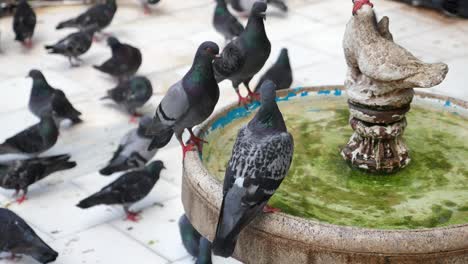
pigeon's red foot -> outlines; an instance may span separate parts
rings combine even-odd
[[[141,218],[138,212],[127,212],[127,215],[126,220],[137,223]]]
[[[6,259],[11,261],[15,261],[15,262],[21,259],[22,257],[22,256],[14,254],[15,253],[10,253],[12,254],[8,257],[6,257]],[[1,257],[0,259],[1,261]]]
[[[247,108],[249,107],[247,106],[250,102],[250,99],[247,97],[243,97],[239,95],[238,98],[239,102],[238,100],[238,104],[239,106],[243,106]]]
[[[268,205],[267,205],[263,208],[263,212],[266,213],[274,213],[281,212],[281,209],[272,207]]]
[[[28,39],[25,39],[23,43],[24,47],[27,47],[25,48],[31,49],[33,45],[32,46],[32,41],[29,37]]]
[[[96,42],[100,42],[101,40],[102,39],[96,36],[93,36],[92,41],[96,43]]]
[[[193,151],[193,150],[195,146],[193,143],[190,143],[186,145],[182,145],[183,157],[183,159],[185,159],[186,153],[189,151]]]
[[[141,115],[143,114],[135,113],[131,116],[131,117],[129,121],[129,123],[137,123],[138,119],[143,116]]]
[[[189,141],[196,145],[199,150],[202,151],[202,148],[204,143],[208,143],[208,142],[192,134],[189,140],[191,140]]]
[[[150,6],[145,5],[144,7],[144,11],[143,11],[145,15],[150,15],[152,12],[150,8],[148,7]]]
[[[252,101],[260,101],[260,94],[258,93],[253,92],[249,92],[248,96],[251,100]]]
[[[27,200],[26,195],[24,195],[22,196],[15,201],[19,204],[22,204],[23,203]]]

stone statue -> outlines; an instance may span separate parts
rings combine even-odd
[[[421,61],[405,49],[394,42],[393,37],[389,30],[389,17],[383,17],[378,23],[373,8],[373,4],[368,0],[354,0],[353,15],[346,28],[343,44],[347,64],[349,68],[345,84],[349,98],[348,102],[350,111],[350,124],[354,131],[352,137],[342,151],[342,156],[354,166],[372,172],[378,172],[391,173],[407,165],[410,160],[407,147],[402,139],[406,123],[405,115],[409,110],[414,93],[413,88],[428,88],[437,85],[443,81],[448,71],[448,65],[441,63],[429,64]]]

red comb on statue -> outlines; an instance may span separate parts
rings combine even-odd
[[[353,15],[355,15],[358,10],[362,8],[362,6],[367,5],[372,6],[370,7],[374,7],[374,5],[369,1],[371,0],[355,0],[353,1],[354,5],[353,10]]]

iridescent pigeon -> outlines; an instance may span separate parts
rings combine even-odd
[[[234,38],[240,35],[244,30],[243,26],[229,11],[226,4],[225,0],[216,0],[217,4],[214,13],[213,24],[217,32],[219,32],[225,38],[226,42],[230,41]]]
[[[194,228],[185,214],[180,217],[178,224],[179,226],[179,230],[182,242],[184,246],[184,247],[190,255],[194,257],[198,257],[199,253],[199,244],[200,240],[202,237],[198,231]]]
[[[42,73],[38,70],[31,70],[28,75],[33,79],[33,84],[29,101],[29,108],[32,113],[37,116],[50,115],[57,119],[58,123],[62,120],[67,119],[71,120],[75,124],[82,122],[80,118],[81,114],[79,111],[74,108],[65,95],[63,91],[54,88],[50,86]]]
[[[135,116],[141,115],[137,113],[137,109],[143,106],[151,97],[153,93],[152,86],[150,80],[145,77],[141,76],[137,76],[124,81],[120,82],[117,87],[107,91],[107,95],[100,100],[108,99],[112,100],[116,103],[124,108],[131,114]]]
[[[107,42],[110,47],[112,51],[112,57],[99,66],[95,65],[93,67],[98,70],[105,73],[117,78],[122,81],[127,79],[135,74],[139,68],[142,62],[142,55],[139,49],[127,44],[121,43],[117,38],[113,37],[109,37]]]
[[[255,89],[256,92],[265,80],[270,80],[274,82],[278,90],[291,88],[290,87],[293,81],[293,76],[287,49],[283,48],[277,60],[273,66],[261,77]]]
[[[18,255],[26,255],[30,256],[40,263],[44,264],[54,262],[58,256],[58,253],[45,243],[23,219],[8,209],[0,208],[0,252],[4,252],[11,253],[13,259]]]
[[[29,186],[43,179],[54,172],[70,169],[76,166],[76,162],[69,161],[70,157],[69,155],[58,155],[56,156],[42,157],[23,160],[17,160],[6,162],[0,162],[0,187],[7,189],[12,189],[16,191],[16,195],[18,195],[20,190],[24,191],[22,197],[16,201],[21,204],[26,198]]]
[[[75,62],[74,64],[73,60],[77,61],[81,61],[78,57],[82,55],[88,51],[92,45],[94,33],[95,33],[96,27],[90,27],[90,28],[80,31],[71,34],[60,40],[54,45],[46,45],[45,48],[50,54],[60,54],[68,58],[71,66],[74,67],[79,66],[79,63]]]
[[[91,26],[97,26],[98,30],[96,31],[100,31],[109,25],[112,21],[115,14],[117,10],[117,5],[116,0],[106,0],[105,3],[95,5],[77,17],[60,23],[57,25],[56,29],[69,28],[77,28],[83,30]]]
[[[266,34],[263,21],[265,17],[265,13],[267,6],[264,2],[257,2],[253,7],[252,12],[249,18],[245,31],[226,46],[221,53],[221,57],[214,60],[213,67],[215,71],[215,75],[218,82],[228,79],[230,79],[239,99],[239,104],[246,104],[249,100],[241,96],[239,90],[239,86],[242,82],[247,89],[250,99],[258,99],[258,94],[253,93],[249,87],[249,83],[253,76],[259,72],[269,57],[271,49],[271,44]]]
[[[16,11],[14,15],[13,22],[13,29],[15,33],[15,40],[21,42],[25,47],[32,48],[32,39],[34,32],[36,24],[36,15],[34,11],[31,7],[26,0],[20,0],[16,8]]]
[[[156,183],[159,179],[161,170],[165,168],[163,162],[158,160],[159,161],[154,161],[142,169],[134,170],[124,174],[115,181],[101,189],[100,191],[81,201],[77,206],[83,209],[89,208],[98,205],[111,205],[122,204],[127,215],[127,219],[131,221],[138,221],[138,212],[133,212],[129,210],[130,206],[146,197],[151,191]]]
[[[41,118],[40,122],[30,127],[7,139],[6,139],[4,143],[0,144],[0,155],[9,154],[24,154],[34,156],[36,156],[43,152],[44,152],[53,147],[56,143],[58,138],[59,132],[58,128],[54,120],[51,116],[45,116]]]
[[[146,130],[151,125],[152,119],[145,115],[140,121],[139,127],[131,130],[124,136],[112,158],[107,166],[99,171],[101,175],[110,175],[116,172],[125,171],[132,169],[139,169],[144,167],[148,161],[152,159],[156,153],[158,149],[154,149],[148,152],[148,146],[153,138],[146,136]]]
[[[261,99],[261,107],[251,121],[245,126],[240,129],[232,151],[232,155],[226,169],[223,191],[223,199],[213,245],[214,254],[224,257],[229,257],[233,254],[239,234],[250,222],[263,211],[268,212],[274,212],[273,208],[265,207],[268,201],[278,188],[288,172],[292,160],[294,145],[292,136],[288,132],[282,115],[276,103],[276,88],[273,82],[266,80],[260,89]]]
[[[162,148],[168,144],[174,133],[182,147],[184,158],[186,152],[191,150],[196,145],[200,147],[203,140],[195,136],[192,131],[192,128],[206,120],[212,113],[219,99],[219,88],[214,76],[212,62],[219,52],[219,48],[217,44],[208,41],[201,44],[198,49],[191,68],[182,80],[171,86],[157,108],[152,124],[147,133],[153,137],[153,140],[149,147],[150,150],[154,148]],[[182,140],[182,134],[187,128],[191,135],[190,144],[185,145]]]

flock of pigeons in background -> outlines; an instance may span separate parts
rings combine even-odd
[[[174,134],[181,145],[184,158],[188,151],[201,150],[205,141],[194,134],[192,128],[203,122],[212,114],[220,95],[218,83],[224,80],[230,80],[239,98],[239,103],[245,106],[253,100],[260,100],[261,107],[252,120],[240,130],[226,172],[224,187],[224,197],[215,238],[212,244],[195,230],[184,214],[179,221],[182,240],[188,252],[197,259],[197,263],[211,263],[211,252],[224,257],[232,256],[239,232],[261,212],[274,212],[275,208],[269,208],[266,204],[287,173],[292,160],[294,145],[277,104],[275,90],[289,88],[293,80],[287,49],[282,50],[277,61],[262,77],[254,90],[249,87],[250,81],[263,67],[270,55],[271,45],[264,27],[264,20],[268,2],[287,12],[287,7],[282,0],[255,1],[251,0],[230,0],[231,8],[249,17],[246,28],[230,13],[226,0],[216,0],[213,22],[215,29],[226,39],[226,45],[222,51],[216,43],[208,41],[201,44],[197,49],[192,66],[182,79],[170,87],[158,106],[154,117],[142,116],[136,111],[149,100],[153,93],[150,81],[144,76],[135,76],[142,62],[142,55],[139,49],[119,41],[116,37],[108,36],[107,43],[112,51],[112,57],[95,68],[116,78],[119,84],[102,98],[112,100],[128,111],[132,118],[141,117],[137,128],[130,130],[123,138],[107,166],[99,171],[103,175],[110,175],[117,172],[125,172],[122,176],[89,197],[79,202],[77,206],[83,209],[98,205],[122,205],[129,221],[138,221],[139,214],[130,210],[130,206],[147,196],[157,182],[165,164],[158,160],[150,162],[158,150],[168,144]],[[18,204],[25,202],[29,186],[55,172],[70,169],[76,166],[69,155],[39,156],[57,143],[61,121],[69,120],[72,126],[83,122],[81,114],[69,101],[63,91],[50,86],[41,71],[34,69],[27,75],[33,80],[29,103],[29,110],[40,119],[38,123],[5,140],[0,146],[0,154],[20,154],[28,158],[5,161],[0,164],[0,187],[14,190],[17,197],[22,190],[22,196],[17,199]],[[72,67],[79,67],[79,56],[88,51],[97,37],[112,21],[117,9],[116,0],[107,0],[93,6],[77,17],[60,23],[56,29],[71,27],[79,29],[53,45],[44,46],[51,54],[60,54],[68,58]],[[56,260],[59,254],[41,240],[25,221],[9,209],[0,208],[0,252],[10,252],[14,258],[21,254],[29,255],[41,263],[48,263]],[[31,47],[36,21],[36,14],[26,0],[20,0],[15,7],[13,25],[17,40],[27,48]],[[239,92],[240,83],[246,87],[249,96],[243,97]],[[190,138],[185,144],[181,136],[186,129],[190,134]],[[160,1],[148,0],[154,4]]]

